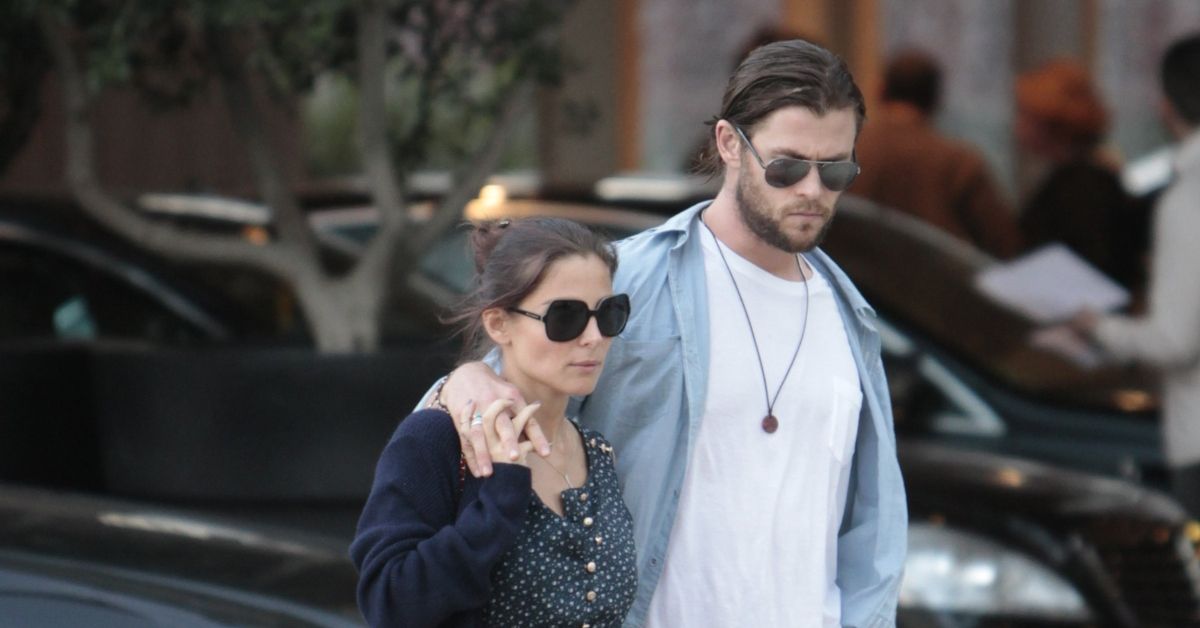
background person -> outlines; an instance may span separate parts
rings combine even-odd
[[[885,70],[880,113],[865,124],[855,151],[863,172],[856,181],[853,192],[881,204],[913,215],[1002,259],[1012,257],[1021,250],[1020,237],[1015,215],[998,187],[985,159],[979,151],[966,143],[946,137],[933,124],[941,99],[942,73],[935,59],[924,51],[910,50],[898,54],[890,60]]]
[[[349,551],[360,573],[358,591],[360,610],[372,626],[506,626],[563,625],[620,626],[632,602],[637,587],[632,522],[616,481],[612,449],[602,436],[565,418],[568,395],[586,395],[594,389],[612,340],[623,329],[629,313],[628,297],[611,292],[616,259],[610,243],[581,225],[561,219],[536,218],[510,223],[484,223],[474,233],[478,282],[457,317],[468,345],[495,346],[499,351],[502,375],[532,402],[513,419],[518,430],[535,414],[552,447],[547,457],[527,456],[533,445],[527,442],[507,448],[495,432],[495,418],[510,402],[462,403],[457,418],[462,428],[487,437],[489,457],[496,462],[491,478],[479,479],[467,475],[454,425],[445,409],[420,410],[402,421],[379,459],[375,480]]]
[[[1017,113],[1015,131],[1018,147],[1028,156],[1040,160],[1047,171],[1024,203],[1020,216],[1020,225],[1026,245],[1031,248],[1055,241],[1062,242],[1098,269],[1127,287],[1136,290],[1141,282],[1146,216],[1125,192],[1114,166],[1098,149],[1108,129],[1108,115],[1086,68],[1071,60],[1058,60],[1018,76],[1016,88]]]
[[[1172,490],[1194,516],[1200,516],[1200,282],[1195,274],[1200,265],[1200,146],[1200,33],[1180,40],[1168,48],[1161,63],[1161,84],[1165,95],[1164,120],[1171,133],[1180,140],[1175,165],[1176,178],[1159,200],[1154,219],[1152,258],[1148,289],[1148,312],[1142,317],[1104,316],[1086,311],[1074,319],[1074,325],[1117,359],[1142,362],[1160,368],[1164,382],[1163,439],[1167,462],[1171,470]]]
[[[857,175],[853,146],[866,111],[862,96],[841,58],[802,39],[760,46],[738,66],[728,83],[706,155],[706,170],[723,176],[717,197],[685,210],[662,225],[618,243],[622,264],[613,285],[629,294],[635,310],[624,335],[613,343],[604,375],[582,406],[580,420],[607,433],[620,451],[616,467],[634,520],[639,562],[639,589],[626,626],[893,626],[907,535],[906,499],[897,459],[892,414],[872,309],[834,262],[816,247],[834,217],[836,201]],[[442,389],[447,403],[523,396],[476,362],[456,369]],[[486,474],[491,461],[476,458],[487,443],[464,434],[467,458]]]

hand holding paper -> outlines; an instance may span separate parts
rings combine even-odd
[[[1128,304],[1130,298],[1127,291],[1060,243],[1053,243],[1042,247],[1013,261],[988,268],[976,277],[976,288],[994,300],[1022,314],[1040,327],[1030,335],[1029,341],[1033,346],[1056,353],[1082,368],[1091,369],[1103,364],[1103,355],[1074,324],[1085,313],[1112,311]]]
[[[1128,305],[1131,296],[1125,289],[1089,264],[1061,243],[1051,243],[1009,262],[994,265],[976,276],[976,288],[998,302],[1024,315],[1036,324],[1045,325],[1064,322],[1082,310],[1112,311]]]

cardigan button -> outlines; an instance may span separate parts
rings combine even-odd
[[[589,497],[588,493],[585,492],[580,494],[579,498],[581,502],[585,502],[587,501]]]
[[[588,573],[595,573],[597,569],[597,564],[593,561],[586,564],[585,568]]]
[[[592,517],[585,517],[582,522],[585,527],[589,527],[593,525],[594,521]]]
[[[596,545],[601,545],[603,541],[603,537],[601,535],[597,535],[594,539]]]
[[[589,591],[586,595],[586,600],[589,602],[594,602],[597,598],[597,593],[594,591]]]

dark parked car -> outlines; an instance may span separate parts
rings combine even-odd
[[[213,628],[235,626],[320,627],[337,628],[364,625],[355,607],[355,573],[341,541],[279,529],[251,527],[140,504],[0,485],[0,624],[25,628],[75,626],[92,628],[145,627]]]
[[[900,625],[909,628],[1015,626],[1186,626],[1200,618],[1200,566],[1195,555],[1200,529],[1168,496],[1118,477],[1157,473],[1161,463],[1154,434],[1152,389],[1133,387],[1149,381],[1143,373],[1084,372],[1024,343],[1028,325],[974,293],[972,274],[993,261],[903,216],[848,198],[828,241],[828,247],[871,298],[880,299],[880,329],[898,423],[901,462],[910,494],[910,551],[901,598]],[[554,214],[569,206],[569,217],[604,226],[619,236],[661,222],[662,217],[601,207],[526,200],[498,204],[474,217]],[[471,268],[462,231],[438,243],[427,262],[425,280],[459,295],[469,283]],[[1005,333],[940,321],[967,316],[970,324],[999,326]],[[346,233],[369,233],[370,229],[347,213]],[[993,355],[1001,366],[979,365],[968,358]],[[965,337],[970,332],[984,335],[982,340]]]
[[[1119,476],[1161,487],[1165,484],[1165,467],[1158,439],[1158,394],[1153,374],[1138,367],[1083,368],[1029,341],[1035,324],[989,299],[974,287],[976,274],[998,262],[978,250],[910,216],[846,195],[824,247],[853,279],[883,319],[885,354],[900,432],[984,451],[1004,453],[1112,476]]]
[[[1171,498],[1119,477],[1128,465],[1134,474],[1156,468],[1152,390],[1129,387],[1130,377],[1068,370],[1069,365],[1024,346],[1022,332],[984,329],[983,340],[970,337],[980,325],[1018,323],[967,298],[971,265],[991,262],[963,249],[958,266],[940,258],[939,248],[960,251],[939,239],[903,238],[883,228],[899,219],[848,197],[827,245],[879,309],[886,365],[891,377],[911,513],[910,554],[901,602],[901,626],[1190,626],[1200,614],[1200,571],[1194,546],[1200,532]],[[258,393],[221,384],[212,374],[247,368],[237,356],[208,353],[198,356],[119,354],[95,363],[118,382],[146,382],[160,392],[123,412],[116,461],[138,493],[161,495],[198,486],[195,498],[359,500],[369,487],[373,461],[396,421],[448,363],[405,361],[362,366],[350,377],[338,366],[321,375],[272,363],[254,365],[245,379]],[[509,201],[474,210],[497,216],[563,212],[622,236],[659,222],[663,217],[535,201]],[[470,281],[463,232],[455,232],[433,249],[422,281],[452,297]],[[319,410],[300,421],[279,411],[296,399]],[[329,379],[350,381],[333,395],[319,394]],[[101,384],[101,398],[127,397],[117,385]],[[983,359],[994,354],[1007,369],[997,372]],[[947,322],[976,310],[968,325]],[[389,414],[364,420],[371,407]],[[346,521],[354,517],[353,503],[345,509]],[[329,233],[350,228],[345,221]]]
[[[0,202],[0,350],[0,479],[82,488],[98,488],[105,484],[99,441],[103,429],[96,410],[96,399],[107,391],[98,386],[96,355],[102,352],[144,353],[152,349],[180,350],[221,347],[250,342],[290,342],[272,319],[272,306],[257,307],[252,299],[239,299],[238,294],[266,294],[261,279],[245,273],[217,273],[217,269],[187,269],[135,249],[82,217],[72,203],[7,199]]]
[[[231,342],[275,340],[290,333],[280,326],[273,303],[262,301],[279,287],[265,278],[245,271],[182,265],[148,253],[120,239],[85,217],[72,202],[4,197],[0,202],[0,280],[5,288],[0,294],[0,343],[19,341],[136,341],[162,346],[208,346]]]

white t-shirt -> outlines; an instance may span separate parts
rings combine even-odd
[[[837,536],[843,514],[862,398],[856,367],[831,288],[819,274],[808,280],[808,320],[799,354],[773,407],[779,429],[768,435],[760,425],[767,411],[760,365],[743,310],[711,233],[702,228],[710,321],[710,355],[706,406],[688,465],[662,575],[649,609],[648,627],[706,626],[803,627],[840,626],[840,592],[836,584]],[[766,272],[722,245],[754,327],[770,396],[776,393],[800,338],[805,305],[805,283],[787,281]]]

